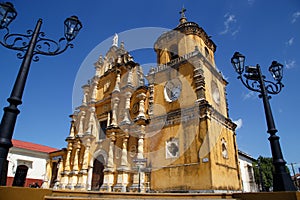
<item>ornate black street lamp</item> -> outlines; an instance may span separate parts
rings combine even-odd
[[[12,3],[6,2],[4,3],[0,3],[0,29],[6,30],[6,33],[0,43],[3,46],[10,49],[19,51],[17,57],[23,60],[21,65],[10,96],[7,100],[9,102],[9,106],[4,108],[4,111],[0,126],[0,178],[2,173],[5,161],[6,161],[9,149],[12,145],[11,141],[17,117],[20,112],[17,106],[22,104],[22,97],[31,62],[32,60],[36,62],[40,59],[37,55],[41,55],[54,56],[63,53],[68,47],[72,48],[74,44],[69,44],[76,36],[82,27],[81,23],[76,16],[72,16],[64,21],[65,33],[63,38],[60,38],[58,42],[51,39],[44,38],[44,32],[39,32],[42,24],[42,19],[39,19],[35,27],[34,31],[28,29],[27,34],[19,34],[9,33],[8,25],[17,17],[17,13]]]
[[[281,81],[283,76],[283,65],[275,61],[273,61],[269,69],[276,83],[266,80],[264,75],[262,75],[260,66],[258,64],[255,66],[248,66],[244,67],[245,56],[236,51],[231,59],[231,62],[235,70],[238,74],[238,79],[240,79],[244,86],[250,90],[260,93],[258,97],[262,98],[264,107],[265,115],[268,129],[267,131],[270,135],[269,139],[271,148],[274,168],[273,177],[273,191],[295,191],[296,189],[289,174],[287,173],[286,168],[286,163],[283,157],[279,141],[279,138],[276,134],[277,131],[273,117],[269,101],[270,97],[269,94],[278,94],[282,90],[283,86]]]

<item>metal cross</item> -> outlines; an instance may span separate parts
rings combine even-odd
[[[186,9],[183,7],[179,13],[181,14],[181,18],[186,18],[185,15]]]

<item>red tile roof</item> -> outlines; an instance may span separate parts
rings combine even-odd
[[[43,152],[48,153],[53,151],[57,151],[58,149],[42,145],[29,142],[27,142],[19,140],[12,139],[13,146],[19,148],[35,151],[39,152]]]

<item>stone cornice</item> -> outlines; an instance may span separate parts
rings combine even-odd
[[[172,111],[168,112],[167,114],[153,117],[151,120],[150,127],[151,125],[153,126],[153,130],[155,130],[155,126],[159,124],[164,123],[164,127],[182,123],[184,124],[193,123],[193,120],[195,120],[199,117],[199,120],[212,119],[212,118],[219,122],[223,125],[229,129],[233,131],[235,130],[236,126],[231,120],[223,115],[214,108],[205,100],[199,100],[201,101],[197,102],[195,106],[193,106],[186,108],[179,109]],[[151,132],[152,128],[148,127],[150,132]]]
[[[154,46],[156,47],[155,50],[159,45],[160,41],[165,40],[169,40],[172,38],[176,37],[181,33],[187,35],[196,35],[200,37],[204,42],[208,48],[210,48],[214,53],[216,50],[216,45],[210,38],[207,34],[197,23],[193,22],[186,22],[179,25],[171,31],[165,33],[160,36],[157,40]]]
[[[222,114],[219,112],[213,107],[204,99],[199,101],[198,100],[199,106],[199,111],[200,119],[212,118],[219,122],[226,127],[233,131],[235,130],[236,126],[237,125],[233,123],[232,120],[226,117]]]
[[[182,56],[172,60],[169,62],[165,64],[156,65],[158,66],[152,68],[147,75],[148,80],[152,76],[159,72],[170,70],[171,68],[176,69],[181,65],[187,62],[191,63],[194,67],[194,68],[198,68],[199,66],[199,64],[205,66],[215,77],[226,85],[229,83],[223,78],[223,77],[221,73],[206,59],[198,49],[195,50],[195,51],[188,53]]]

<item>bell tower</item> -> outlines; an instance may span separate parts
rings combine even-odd
[[[216,45],[207,34],[197,23],[188,21],[185,15],[186,9],[181,9],[179,25],[171,31],[162,34],[153,45],[157,55],[157,67],[151,69],[147,76],[149,82],[150,96],[153,101],[149,107],[151,122],[146,132],[152,136],[148,138],[149,152],[148,162],[151,167],[151,189],[157,191],[179,191],[183,192],[194,191],[206,192],[227,191],[236,191],[241,189],[235,132],[236,125],[229,119],[226,95],[226,88],[227,82],[215,66],[214,54],[216,50]],[[151,124],[160,125],[161,130],[155,132]]]

